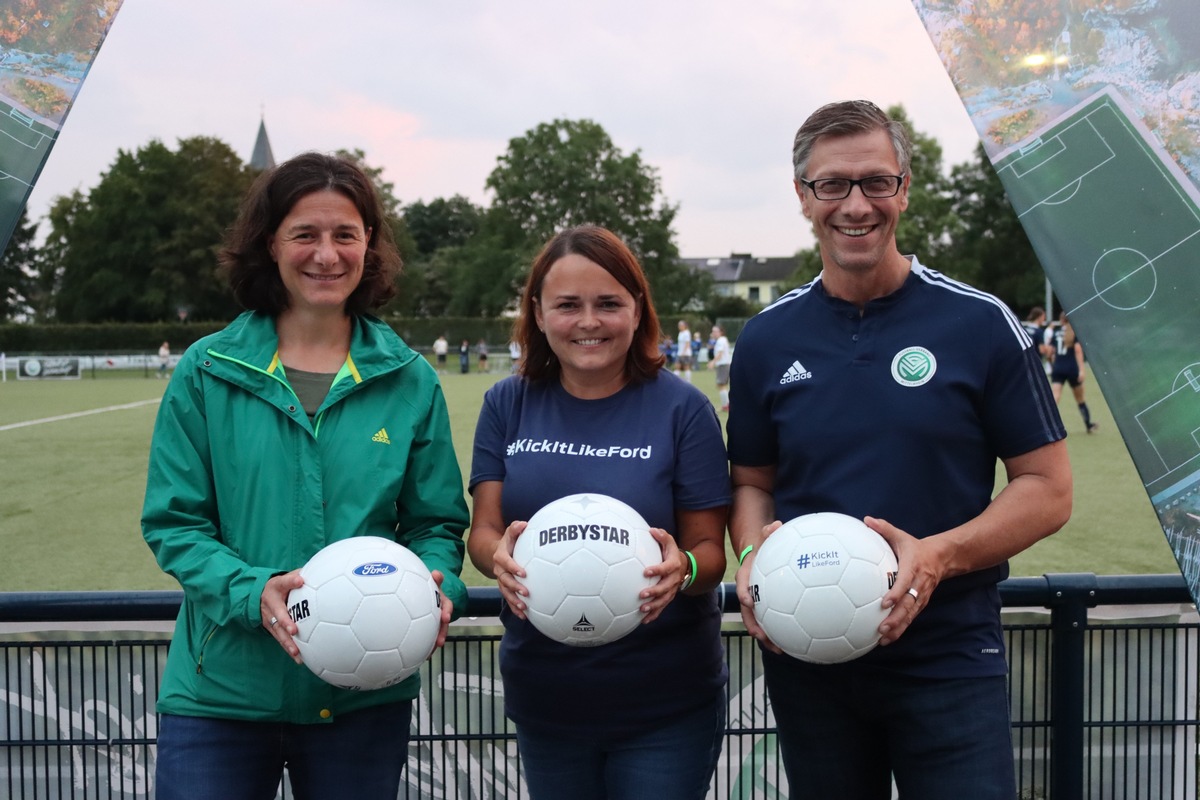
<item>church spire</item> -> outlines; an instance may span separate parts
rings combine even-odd
[[[262,171],[275,167],[275,161],[265,127],[265,119],[261,119],[249,165],[254,169]]]

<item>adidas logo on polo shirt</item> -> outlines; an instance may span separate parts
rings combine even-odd
[[[805,380],[812,377],[812,373],[806,370],[802,364],[797,360],[790,366],[781,378],[779,382],[782,386],[796,381]]]

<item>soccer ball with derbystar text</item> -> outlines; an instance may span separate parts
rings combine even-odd
[[[774,531],[757,551],[751,568],[750,585],[755,617],[773,643],[789,655],[805,661],[828,664],[847,661],[865,655],[879,643],[878,628],[888,613],[881,605],[882,597],[895,581],[898,567],[895,555],[886,541],[857,518],[837,513],[815,513],[797,517]]]
[[[378,689],[400,682],[417,671],[433,652],[441,621],[441,594],[428,569],[414,553],[391,539],[363,535],[331,543],[315,554],[300,570],[305,584],[288,595],[289,614],[299,629],[294,637],[305,665],[321,679],[337,687],[356,690]]]
[[[643,574],[646,568],[662,562],[661,545],[650,535],[648,523],[630,505],[606,495],[585,493],[568,496],[547,504],[530,518],[526,528],[517,539],[512,557],[527,572],[523,582],[530,594],[525,599],[527,617],[537,630],[553,640],[572,646],[595,646],[614,641],[633,631],[644,617],[639,593],[658,581]]]

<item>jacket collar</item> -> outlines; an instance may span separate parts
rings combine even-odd
[[[274,318],[263,313],[248,311],[241,314],[223,330],[212,338],[207,348],[209,353],[244,363],[263,371],[270,372],[277,368],[278,337],[275,329]],[[388,325],[377,318],[367,315],[358,315],[352,318],[349,369],[363,380],[400,367],[418,356]]]
[[[276,383],[283,377],[278,360],[278,340],[273,317],[262,313],[249,311],[240,315],[207,343],[206,354],[212,357],[214,371],[232,381],[252,388],[265,382]],[[337,383],[350,386],[399,369],[419,356],[383,321],[368,315],[358,315],[352,319],[350,354],[339,375]]]

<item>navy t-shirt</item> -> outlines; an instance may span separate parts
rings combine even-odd
[[[663,370],[648,382],[632,383],[608,399],[582,400],[569,395],[557,380],[532,383],[516,375],[499,382],[486,393],[475,435],[470,488],[484,481],[503,481],[502,511],[505,524],[527,519],[548,502],[573,493],[592,492],[610,495],[634,507],[650,525],[676,535],[675,509],[699,510],[729,505],[731,497],[725,448],[714,408],[700,390]],[[504,607],[500,617],[506,629],[499,652],[507,713],[516,723],[575,737],[616,737],[652,728],[675,715],[706,705],[723,689],[728,674],[719,634],[720,614],[715,592],[697,596],[678,594],[658,619],[617,641],[588,649],[555,643]]]
[[[749,321],[738,339],[731,369],[731,411],[728,423],[729,455],[733,465],[776,466],[775,516],[782,521],[819,510],[882,518],[918,538],[945,531],[978,516],[992,500],[998,458],[1016,457],[1066,436],[1035,347],[1015,316],[998,299],[921,266],[914,257],[907,281],[895,293],[869,302],[863,311],[826,293],[820,278],[790,293]],[[997,583],[1008,575],[1007,564],[942,581],[924,610],[899,640],[849,664],[857,666],[885,666],[914,675],[946,678],[1006,674]]]

